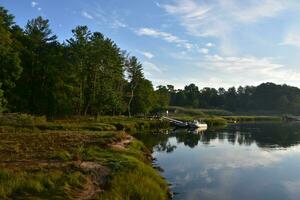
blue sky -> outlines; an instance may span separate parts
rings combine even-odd
[[[294,0],[84,0],[0,0],[0,4],[10,11],[15,17],[16,22],[23,27],[28,20],[40,15],[50,20],[51,28],[58,36],[61,41],[71,37],[71,30],[78,25],[87,25],[93,31],[99,31],[111,38],[123,49],[138,57],[143,64],[145,72],[145,76],[153,82],[155,86],[162,84],[172,84],[177,88],[181,88],[190,83],[194,83],[200,87],[225,87],[243,85],[257,85],[263,82],[274,82],[280,84],[284,83],[300,87],[300,0]]]

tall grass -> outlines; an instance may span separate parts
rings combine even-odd
[[[54,171],[44,171],[40,170],[36,172],[27,172],[23,171],[21,172],[17,172],[11,171],[7,169],[0,169],[0,198],[3,199],[53,199],[71,199],[72,192],[79,188],[85,183],[85,179],[82,173],[78,172],[66,172],[66,173]],[[66,185],[73,187],[72,191],[65,190]]]
[[[168,186],[165,180],[161,177],[159,173],[149,165],[149,161],[150,160],[146,161],[145,155],[141,154],[141,150],[146,148],[143,144],[135,140],[129,147],[127,151],[121,156],[123,161],[118,169],[112,179],[109,183],[109,189],[100,195],[100,200],[126,200],[141,199],[145,200],[160,199],[169,199],[168,192]]]
[[[223,118],[229,121],[230,122],[249,122],[266,121],[281,121],[281,117],[275,116],[224,116]]]
[[[233,115],[233,113],[229,111],[220,109],[208,109],[192,108],[188,108],[176,106],[171,106],[168,108],[171,114],[179,115],[183,115],[200,116],[205,116],[209,115],[214,116],[228,116]]]

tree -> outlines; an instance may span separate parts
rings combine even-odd
[[[157,98],[156,103],[157,103],[156,107],[159,109],[165,109],[169,106],[170,100],[170,96],[169,89],[165,86],[160,86],[162,85],[158,86],[156,92],[155,90],[156,100]]]
[[[143,78],[139,80],[139,84],[137,86],[135,90],[134,97],[132,103],[132,109],[131,107],[132,114],[143,114],[143,115],[147,114],[154,108],[155,104],[155,95],[152,83],[148,80]]]
[[[130,57],[126,62],[126,69],[128,74],[129,84],[129,88],[130,92],[129,95],[129,100],[127,106],[128,114],[130,118],[131,115],[131,104],[134,98],[134,93],[139,83],[143,78],[144,76],[142,70],[142,64],[138,62],[137,58],[133,56],[134,57]]]
[[[289,109],[289,105],[290,103],[288,99],[284,94],[283,96],[281,96],[278,100],[278,104],[277,102],[278,108],[278,110],[282,112],[283,113],[287,112]]]
[[[87,51],[89,43],[89,39],[91,35],[91,32],[89,31],[87,26],[77,26],[76,28],[72,30],[73,36],[71,39],[67,40],[68,45],[69,57],[69,61],[72,66],[71,74],[72,73],[73,74],[74,82],[74,89],[75,95],[74,102],[76,113],[79,115],[83,113],[85,102],[84,92],[87,86],[86,87],[87,75],[87,69],[88,63],[87,65],[88,57],[88,51]]]
[[[234,87],[230,87],[232,88],[229,88],[225,95],[225,107],[229,110],[234,111],[236,110],[237,102],[237,95],[236,88]]]
[[[201,107],[215,107],[219,106],[219,104],[218,91],[216,89],[212,88],[204,87],[200,92],[200,103]]]
[[[64,74],[60,70],[60,66],[63,64],[62,59],[61,46],[56,40],[56,36],[52,34],[52,32],[49,27],[49,21],[45,20],[41,17],[36,17],[38,18],[28,21],[28,22],[25,28],[24,36],[21,41],[24,47],[20,53],[22,61],[23,72],[21,78],[18,80],[16,89],[13,91],[19,96],[13,100],[16,106],[16,110],[36,114],[45,114],[49,116],[52,115],[58,103],[57,97],[59,92],[63,91],[64,84],[63,79]]]
[[[113,114],[117,112],[122,112],[123,108],[123,95],[124,79],[123,74],[124,58],[120,50],[112,40],[104,37],[104,35],[98,32],[91,33],[86,26],[78,26],[73,30],[74,36],[68,40],[68,47],[70,51],[70,63],[72,63],[73,68],[72,73],[79,84],[76,86],[78,89],[77,110],[78,114],[95,114],[93,115],[109,113]]]
[[[2,83],[3,97],[7,98],[7,96],[11,89],[15,87],[15,83],[18,78],[19,78],[22,71],[22,69],[20,65],[20,61],[18,52],[14,47],[14,42],[12,38],[11,29],[12,25],[14,24],[13,19],[14,17],[7,12],[3,7],[0,7],[0,82]]]
[[[199,106],[199,91],[198,87],[194,84],[189,84],[191,85],[185,86],[184,91],[185,94],[188,100],[188,101],[184,103],[188,106],[190,106],[196,108]]]
[[[4,103],[3,90],[1,88],[1,82],[0,85],[0,115],[4,110]]]

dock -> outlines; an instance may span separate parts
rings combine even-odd
[[[170,123],[176,126],[184,128],[188,128],[188,124],[189,123],[178,120],[163,116],[162,119],[168,120]]]
[[[285,121],[300,121],[300,116],[285,115],[283,117],[284,122]]]
[[[177,127],[182,128],[196,129],[198,128],[207,129],[207,127],[208,127],[206,123],[201,121],[195,120],[191,122],[185,122],[178,120],[163,116],[162,119],[168,120],[170,123]]]

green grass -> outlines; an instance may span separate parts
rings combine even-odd
[[[45,117],[35,117],[30,115],[24,114],[5,114],[0,117],[0,132],[37,132],[46,130],[67,131],[111,131],[122,130],[130,132],[135,132],[141,130],[145,130],[155,128],[165,128],[169,126],[168,122],[155,119],[145,118],[138,118],[134,117],[130,118],[125,116],[100,116],[96,118],[92,117],[75,117],[68,119],[55,120],[51,122],[47,121]]]
[[[223,116],[223,118],[230,122],[250,122],[267,121],[281,121],[281,117],[277,116]]]
[[[107,200],[140,199],[150,200],[155,199],[168,199],[168,186],[165,180],[161,177],[157,171],[152,168],[150,164],[150,160],[145,156],[145,153],[149,155],[146,148],[141,142],[136,140],[131,143],[126,151],[120,151],[119,157],[117,159],[112,157],[109,158],[110,162],[115,164],[112,165],[119,166],[113,170],[114,175],[109,185],[110,189],[106,191],[101,195],[99,199]]]
[[[17,121],[20,117],[15,114],[5,119],[1,117],[0,128],[0,199],[78,199],[89,183],[99,188],[104,192],[98,193],[92,199],[168,199],[168,184],[151,165],[150,152],[141,142],[134,140],[125,148],[117,148],[111,145],[128,138],[128,134],[123,131],[116,131],[117,127],[112,123],[120,123],[123,129],[135,130],[161,126],[161,121],[140,118],[112,117],[103,117],[96,119],[85,118],[81,121],[78,119],[60,120],[49,122],[41,118],[37,118],[27,115],[22,116],[22,122]],[[88,163],[90,167],[83,167],[80,163]]]
[[[38,170],[33,172],[19,171],[14,171],[6,169],[0,169],[0,198],[3,199],[54,199],[73,199],[72,195],[75,194],[76,190],[81,189],[86,180],[83,174],[79,172],[65,171],[66,172],[54,170],[56,171]]]
[[[220,109],[206,109],[188,108],[175,106],[171,106],[168,108],[171,114],[173,113],[176,115],[183,115],[196,116],[200,117],[201,116],[208,116],[206,115],[213,116],[228,116],[233,115],[233,113],[229,111]]]
[[[254,122],[265,121],[281,121],[281,117],[277,116],[236,116],[232,113],[228,111],[224,110],[212,109],[195,109],[179,107],[173,107],[170,107],[170,112],[169,116],[175,119],[183,121],[191,121],[195,119],[201,119],[205,121],[211,129],[212,128],[219,127],[223,127],[230,123]]]
[[[226,119],[225,119],[221,117],[207,117],[203,119],[206,123],[207,123],[208,127],[223,127],[227,125],[227,123]]]
[[[99,193],[93,198],[102,200],[119,199],[168,199],[168,187],[166,182],[151,165],[151,154],[141,141],[134,140],[125,148],[117,148],[111,145],[128,138],[126,131],[134,135],[135,131],[168,127],[170,123],[154,119],[103,116],[97,118],[85,117],[76,117],[69,119],[56,120],[49,122],[43,117],[37,117],[21,114],[0,115],[0,199],[78,199],[85,190],[88,184],[100,183],[94,187],[100,187],[103,192]],[[225,126],[228,122],[261,121],[271,120],[278,121],[280,117],[260,116],[212,116],[212,112],[220,114],[225,112],[217,110],[198,110],[186,109],[170,116],[185,121],[196,119],[203,119],[211,127]],[[89,163],[90,167],[84,168],[79,163]]]

